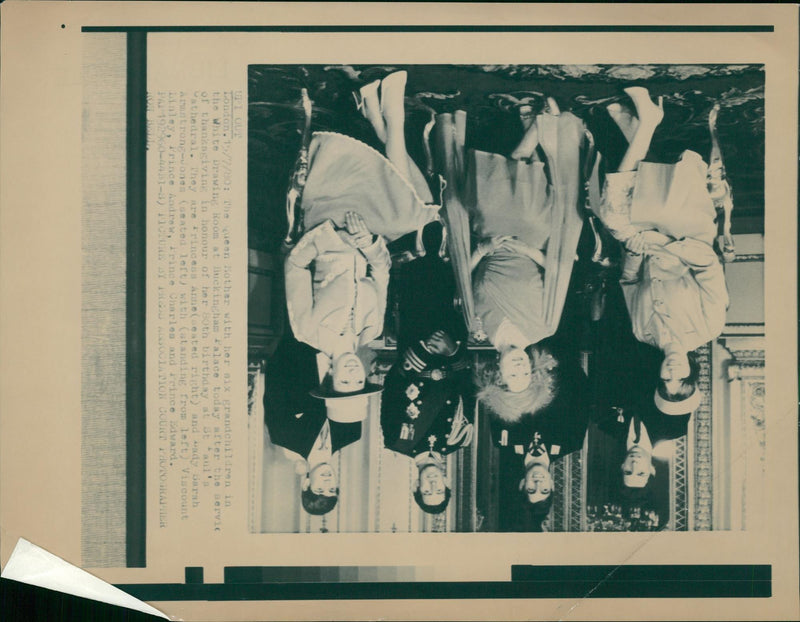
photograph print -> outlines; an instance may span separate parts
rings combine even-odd
[[[251,533],[567,532],[752,530],[764,525],[765,442],[764,393],[764,71],[762,65],[249,65],[248,70],[248,394],[250,529]]]

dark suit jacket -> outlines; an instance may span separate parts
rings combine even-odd
[[[468,423],[473,423],[474,403],[471,398],[470,372],[466,367],[466,346],[463,342],[458,351],[451,357],[431,355],[418,346],[398,355],[398,361],[386,377],[381,404],[381,422],[385,447],[412,457],[430,449],[443,454],[451,453],[462,447],[462,443],[448,444],[446,439],[453,429],[460,397],[463,404],[463,413]]]
[[[414,456],[430,448],[430,436],[435,437],[433,449],[444,454],[460,449],[461,444],[447,445],[447,437],[453,428],[459,397],[463,399],[464,415],[469,423],[473,421],[474,403],[474,392],[467,363],[467,332],[462,315],[454,309],[455,281],[452,267],[437,256],[438,247],[435,241],[427,246],[427,255],[400,266],[395,283],[398,299],[398,352],[396,361],[386,378],[381,403],[381,423],[386,447],[409,456]],[[419,343],[438,330],[443,330],[461,343],[454,355],[449,357],[428,353]]]
[[[643,425],[646,429],[652,445],[656,444],[661,441],[675,439],[685,435],[688,429],[689,414],[673,416],[665,415],[656,409],[646,411],[644,417],[625,410],[619,416],[614,413],[609,413],[606,419],[599,422],[600,427],[609,434],[622,441],[627,439],[630,421],[634,421],[635,431],[638,432],[638,426]]]
[[[623,425],[624,431],[616,430],[620,408],[625,422],[635,417],[644,422],[652,442],[680,437],[686,434],[691,413],[683,415],[665,415],[656,408],[653,398],[659,379],[663,353],[656,348],[638,341],[633,334],[630,320],[622,295],[621,289],[617,286],[608,289],[606,314],[597,329],[591,379],[594,397],[593,404],[600,426],[611,434],[627,434],[627,425]]]
[[[438,248],[436,244],[430,243],[426,246],[426,255],[399,267],[394,274],[393,285],[398,300],[398,351],[402,351],[411,344],[427,337],[436,330],[445,330],[456,340],[466,341],[468,335],[462,314],[453,307],[456,291],[455,277],[452,265],[443,261],[437,254]]]
[[[318,385],[318,376],[316,360],[317,351],[306,344],[298,342],[291,334],[286,334],[267,363],[264,402],[265,421],[272,443],[289,449],[307,458],[327,418],[325,402],[309,395],[309,391]],[[330,421],[331,446],[333,453],[361,438],[361,422],[345,424]]]

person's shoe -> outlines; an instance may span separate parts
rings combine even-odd
[[[527,131],[535,121],[536,116],[532,106],[528,104],[523,104],[518,107],[518,112],[520,120],[524,130]]]
[[[648,89],[643,87],[627,87],[623,91],[633,100],[640,123],[647,123],[656,126],[662,121],[664,115],[663,104],[663,97],[659,96],[657,105],[652,101]]]
[[[384,119],[388,122],[391,120],[404,119],[405,115],[404,101],[405,91],[405,87],[407,80],[407,72],[403,70],[394,72],[385,77],[380,84],[381,88],[380,97],[380,106]]]
[[[623,134],[627,142],[630,143],[635,135],[639,125],[639,119],[631,114],[631,112],[625,108],[617,101],[606,106],[607,112]]]
[[[716,130],[716,124],[720,107],[720,103],[715,103],[709,113],[708,121],[710,133],[714,133]]]
[[[353,92],[357,108],[362,114],[371,124],[377,136],[382,142],[386,143],[386,129],[383,117],[381,113],[381,105],[378,92],[380,81],[376,80],[362,87],[358,93]]]
[[[534,154],[539,143],[539,133],[535,122],[532,122],[526,131],[517,147],[510,154],[511,159],[516,160],[529,160]]]
[[[719,235],[717,238],[717,245],[722,259],[725,263],[729,263],[735,260],[736,256],[734,237],[728,233],[727,235]]]
[[[368,118],[365,103],[366,100],[373,98],[377,98],[380,84],[380,80],[376,80],[363,86],[357,91],[353,91],[352,95],[353,95],[355,102],[357,111],[360,111],[365,118]]]

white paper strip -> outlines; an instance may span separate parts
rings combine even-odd
[[[4,578],[114,605],[120,606],[167,619],[171,619],[165,614],[104,581],[50,553],[20,537],[0,577]]]

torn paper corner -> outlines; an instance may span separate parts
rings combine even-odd
[[[119,589],[20,537],[0,577],[114,605],[169,619],[169,616]]]

